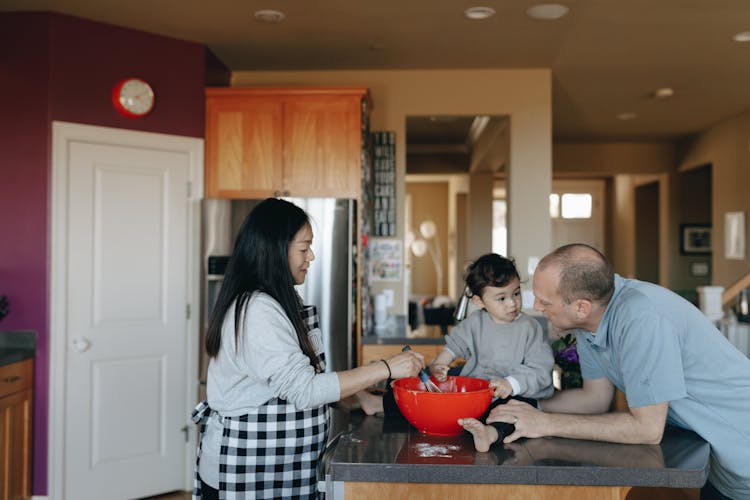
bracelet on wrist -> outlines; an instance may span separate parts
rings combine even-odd
[[[392,373],[389,365],[386,360],[382,359],[379,361],[382,361],[385,365],[388,371],[388,379],[391,379],[392,377]]]

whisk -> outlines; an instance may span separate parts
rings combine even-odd
[[[429,376],[423,368],[418,372],[418,376],[425,386],[426,390],[429,392],[435,392],[442,393],[443,391],[431,380]],[[402,349],[402,353],[411,350],[411,348],[409,345],[405,345]]]

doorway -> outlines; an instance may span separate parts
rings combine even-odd
[[[447,294],[447,284],[448,230],[448,203],[449,185],[447,181],[436,180],[421,182],[409,182],[406,186],[406,195],[409,201],[410,215],[406,225],[407,233],[413,234],[409,247],[411,268],[411,285],[410,294],[418,296],[438,296]]]
[[[635,187],[635,262],[636,278],[653,283],[659,283],[660,278],[659,257],[660,259],[659,224],[660,203],[659,194],[659,182],[652,182]]]

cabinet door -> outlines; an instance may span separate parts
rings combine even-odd
[[[260,198],[283,194],[278,192],[282,186],[282,102],[274,97],[260,96],[225,96],[208,96],[206,102],[206,153],[205,164],[206,196],[225,198]]]
[[[351,95],[308,95],[284,99],[284,188],[293,196],[305,196],[351,198],[358,198],[360,192],[361,166],[361,96]]]
[[[30,498],[31,434],[31,412],[32,390],[26,390],[4,397],[0,399],[0,500]]]

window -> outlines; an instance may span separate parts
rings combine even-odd
[[[493,210],[492,251],[503,256],[507,256],[507,223],[506,219],[507,211],[507,204],[505,199],[494,199],[492,204]]]
[[[562,195],[554,193],[549,196],[550,212],[550,218],[558,218],[561,216],[565,219],[590,219],[592,216],[592,195],[588,193],[563,193]]]

